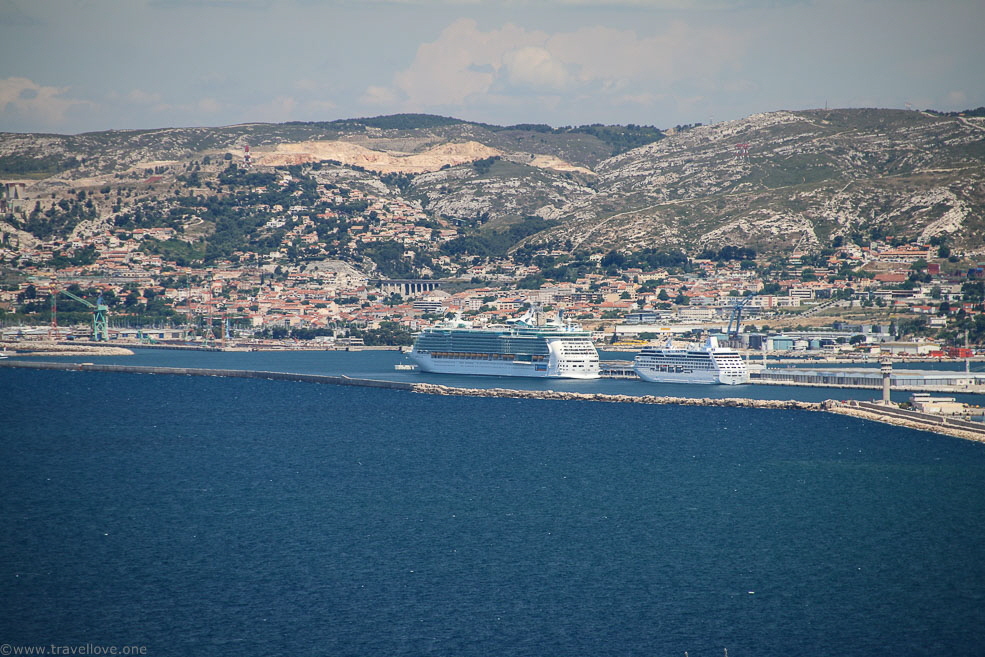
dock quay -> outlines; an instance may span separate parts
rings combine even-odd
[[[977,363],[985,362],[985,356],[978,355],[967,358],[927,357],[913,356],[841,356],[777,356],[771,355],[768,360],[772,364],[793,364],[830,365],[853,364],[857,365],[870,363],[875,364],[887,359],[897,363],[962,363],[966,362]],[[749,361],[761,361],[761,352],[744,352],[744,357]]]
[[[750,382],[759,384],[843,388],[880,389],[882,385],[882,375],[879,369],[867,368],[823,369],[803,368],[769,368],[750,371]],[[985,394],[985,372],[963,372],[928,370],[907,370],[897,369],[890,374],[892,389],[919,392],[939,392]]]
[[[601,378],[612,379],[640,379],[633,367],[633,361],[625,360],[607,360],[605,361],[600,361],[600,374]]]
[[[454,387],[427,383],[402,382],[348,377],[344,375],[323,375],[265,371],[167,367],[82,363],[69,363],[5,360],[0,360],[0,368],[14,368],[84,372],[104,372],[188,376],[204,376],[302,382],[399,390],[422,394],[497,398],[620,403],[785,410],[824,411],[981,442],[985,442],[985,427],[972,422],[903,410],[881,404],[855,401],[843,402],[828,400],[821,402],[809,402],[794,400],[764,400],[744,398],[706,398],[566,392],[546,390],[523,390],[500,388],[483,389]]]

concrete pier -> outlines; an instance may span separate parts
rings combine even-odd
[[[846,402],[826,401],[824,411],[924,431],[985,443],[985,425],[960,419],[905,410],[891,405],[887,406],[880,403],[852,401]]]

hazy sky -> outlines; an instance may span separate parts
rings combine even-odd
[[[555,126],[595,123],[637,123],[665,128],[684,123],[722,121],[764,111],[824,107],[873,107],[953,110],[985,106],[985,2],[978,0],[91,0],[0,0],[0,131],[74,133],[106,129],[228,125],[236,123],[327,120],[419,111],[496,124],[545,123]]]

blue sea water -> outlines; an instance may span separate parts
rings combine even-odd
[[[12,645],[144,645],[150,655],[526,656],[665,655],[874,655],[982,655],[985,647],[985,445],[828,414],[806,412],[427,396],[399,391],[255,380],[2,369],[0,373],[0,532],[0,642]],[[299,370],[290,355],[254,369]]]

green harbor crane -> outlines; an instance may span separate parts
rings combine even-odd
[[[94,304],[66,290],[60,290],[61,293],[93,310],[93,339],[97,341],[109,341],[108,322],[108,307],[104,302],[102,292],[99,293],[96,304]]]

